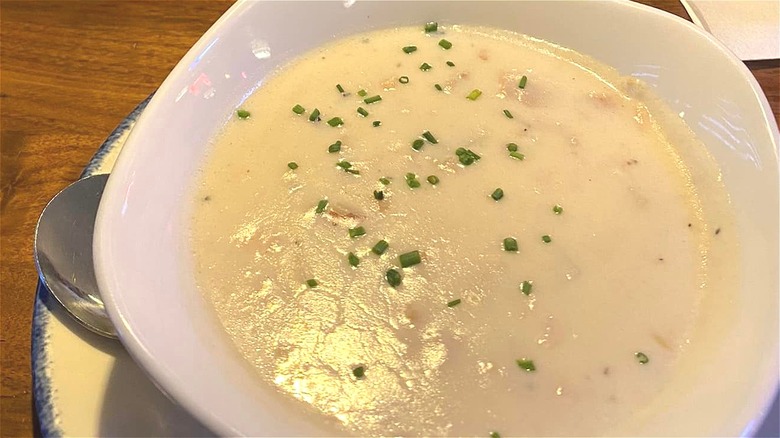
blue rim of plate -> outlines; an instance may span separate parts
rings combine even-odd
[[[58,302],[52,298],[48,290],[39,281],[37,285],[34,305],[31,342],[31,359],[34,407],[40,435],[46,437],[60,437],[64,435],[62,430],[57,423],[57,414],[55,413],[53,395],[54,390],[47,371],[50,364],[48,354],[49,323],[52,316],[49,306],[60,306]],[[124,143],[123,138],[133,127],[137,119],[147,105],[154,94],[154,92],[134,108],[126,118],[122,120],[101,145],[92,157],[80,176],[82,178],[95,174],[110,152],[122,147]]]

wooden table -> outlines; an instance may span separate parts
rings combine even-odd
[[[136,104],[155,90],[180,58],[199,37],[233,2],[224,0],[194,1],[5,1],[0,6],[1,57],[0,108],[2,115],[0,205],[2,212],[0,227],[2,265],[0,272],[0,311],[2,318],[0,349],[2,372],[0,430],[3,436],[32,435],[34,428],[31,388],[30,343],[32,309],[37,278],[32,256],[33,230],[38,216],[47,201],[62,188],[77,178],[96,148]],[[748,64],[767,94],[776,118],[780,110],[780,62],[770,61]],[[687,14],[676,0],[643,0],[648,3],[687,18]]]

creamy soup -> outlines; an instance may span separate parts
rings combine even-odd
[[[247,99],[217,136],[199,179],[192,233],[198,283],[237,349],[279,396],[298,399],[309,420],[337,424],[345,435],[597,435],[643,411],[663,391],[692,342],[701,300],[708,294],[733,292],[737,277],[726,270],[735,247],[727,198],[716,167],[680,117],[658,103],[641,83],[578,53],[529,37],[494,29],[433,24],[361,34],[324,45],[278,70]],[[715,266],[719,281],[708,281]]]

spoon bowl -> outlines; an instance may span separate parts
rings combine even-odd
[[[99,291],[95,277],[92,248],[95,219],[105,185],[109,174],[89,176],[74,182],[54,196],[41,213],[35,230],[34,253],[36,266],[40,279],[52,294],[74,318],[91,331],[103,336],[116,339],[117,334],[109,318]]]

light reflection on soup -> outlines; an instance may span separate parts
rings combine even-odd
[[[568,49],[505,31],[463,26],[441,26],[429,33],[418,27],[391,29],[351,37],[316,49],[280,70],[251,96],[215,140],[198,186],[192,234],[199,285],[241,354],[256,367],[259,378],[320,413],[309,418],[337,421],[349,433],[379,435],[587,435],[603,433],[646,407],[662,391],[689,343],[703,295],[733,291],[737,274],[719,270],[717,283],[708,282],[708,268],[727,265],[735,249],[728,203],[715,165],[681,120],[653,98],[643,84]]]

